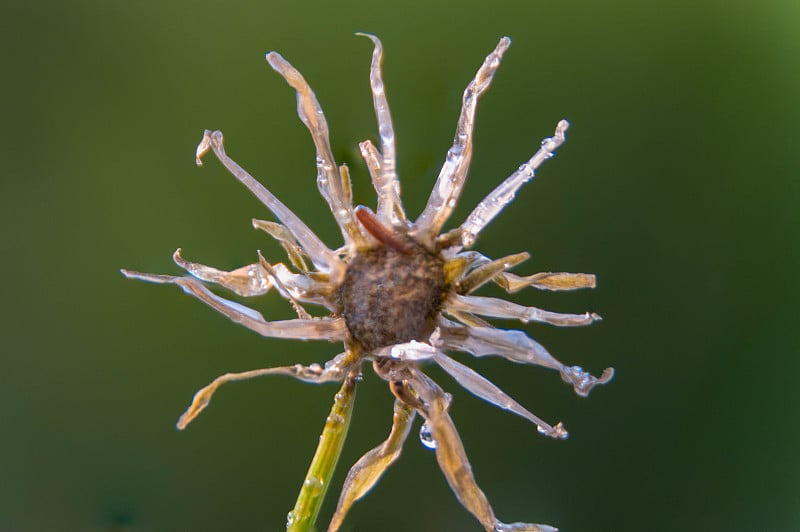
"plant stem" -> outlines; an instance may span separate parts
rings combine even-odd
[[[289,513],[287,519],[287,532],[308,532],[314,530],[314,525],[343,446],[348,430],[353,408],[357,378],[357,374],[350,374],[345,380],[341,388],[337,394],[321,435],[317,449],[308,470],[294,507]]]

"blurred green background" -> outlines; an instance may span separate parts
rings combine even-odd
[[[187,258],[227,269],[254,261],[256,248],[278,261],[281,248],[250,227],[250,217],[271,217],[216,161],[194,168],[194,149],[205,127],[225,131],[228,151],[334,247],[340,241],[315,184],[313,144],[295,114],[294,94],[263,60],[264,51],[279,50],[305,74],[327,112],[336,159],[351,164],[357,202],[375,205],[356,143],[377,136],[368,85],[371,44],[353,32],[371,31],[383,38],[387,89],[395,120],[404,197],[410,214],[419,213],[451,142],[462,91],[502,34],[515,42],[478,110],[476,145],[471,176],[453,223],[529,156],[561,117],[572,121],[568,143],[481,238],[477,247],[493,257],[530,249],[534,258],[516,270],[597,272],[598,290],[569,294],[520,293],[515,300],[559,311],[597,310],[606,320],[585,330],[524,327],[564,361],[599,371],[610,365],[619,371],[613,383],[580,400],[553,372],[488,359],[470,363],[537,414],[565,424],[572,434],[567,442],[548,441],[524,421],[486,405],[433,368],[430,373],[455,396],[452,410],[479,481],[502,520],[546,522],[567,531],[800,530],[800,474],[797,379],[800,170],[800,4],[796,1],[682,1],[358,2],[5,2],[0,11],[2,47],[2,274],[5,281],[0,382],[0,531],[159,531],[282,530],[337,386],[312,386],[279,377],[227,386],[203,415],[182,434],[173,425],[197,389],[222,372],[329,359],[340,346],[261,339],[172,288],[125,281],[119,267],[174,274],[170,253],[181,245]],[[480,529],[450,492],[430,453],[412,435],[401,460],[346,520],[345,531],[459,531]],[[320,522],[327,523],[348,466],[389,432],[392,397],[369,369],[359,391],[351,432]],[[267,317],[290,317],[290,307],[273,294],[254,303]]]

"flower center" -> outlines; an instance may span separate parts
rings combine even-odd
[[[360,251],[348,265],[343,282],[337,292],[337,299],[352,339],[366,351],[413,340],[424,341],[433,329],[435,316],[440,309],[446,288],[443,259],[437,254],[431,253],[414,241],[407,241],[408,249],[399,250],[387,245]]]

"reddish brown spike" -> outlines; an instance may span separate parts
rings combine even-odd
[[[405,254],[411,254],[411,248],[405,243],[393,235],[390,229],[386,228],[372,211],[365,206],[359,205],[354,210],[356,217],[369,234],[386,246]]]

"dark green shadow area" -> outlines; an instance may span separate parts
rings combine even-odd
[[[527,423],[476,400],[440,371],[430,374],[455,396],[452,411],[479,482],[503,521],[542,521],[567,531],[796,530],[800,528],[798,396],[797,272],[800,265],[800,66],[800,8],[795,0],[756,2],[687,1],[453,2],[90,2],[5,3],[0,9],[4,62],[0,118],[0,266],[4,283],[0,385],[0,531],[281,531],[338,385],[315,387],[279,377],[225,386],[200,418],[183,433],[173,427],[195,391],[220,373],[295,363],[323,362],[338,353],[339,345],[263,340],[186,297],[178,289],[125,281],[118,268],[177,274],[169,255],[180,245],[186,258],[228,269],[255,261],[257,249],[278,262],[283,250],[250,226],[250,218],[271,215],[214,161],[195,169],[194,149],[205,127],[224,130],[228,151],[334,247],[340,242],[330,214],[316,190],[313,144],[296,116],[294,94],[264,62],[263,52],[277,49],[306,75],[327,113],[335,156],[352,168],[356,201],[374,207],[374,196],[356,144],[377,135],[368,86],[370,43],[352,33],[369,30],[384,39],[386,87],[394,115],[404,199],[412,216],[423,207],[453,136],[462,90],[502,34],[514,42],[478,111],[473,165],[454,225],[491,189],[529,157],[562,117],[572,121],[568,142],[483,235],[477,247],[493,257],[529,250],[533,259],[516,270],[597,272],[600,286],[593,292],[554,294],[521,292],[515,301],[564,312],[597,311],[605,321],[585,330],[522,326],[563,361],[593,370],[617,367],[615,382],[581,400],[551,371],[458,355],[542,418],[564,422],[572,436],[566,443],[545,440]],[[368,497],[355,505],[343,529],[349,531],[458,531],[479,529],[450,493],[433,457],[413,436],[400,461]],[[348,466],[388,434],[393,398],[368,369],[358,393],[350,435],[320,519],[327,523]],[[291,308],[272,293],[253,304],[271,319],[291,317]]]

